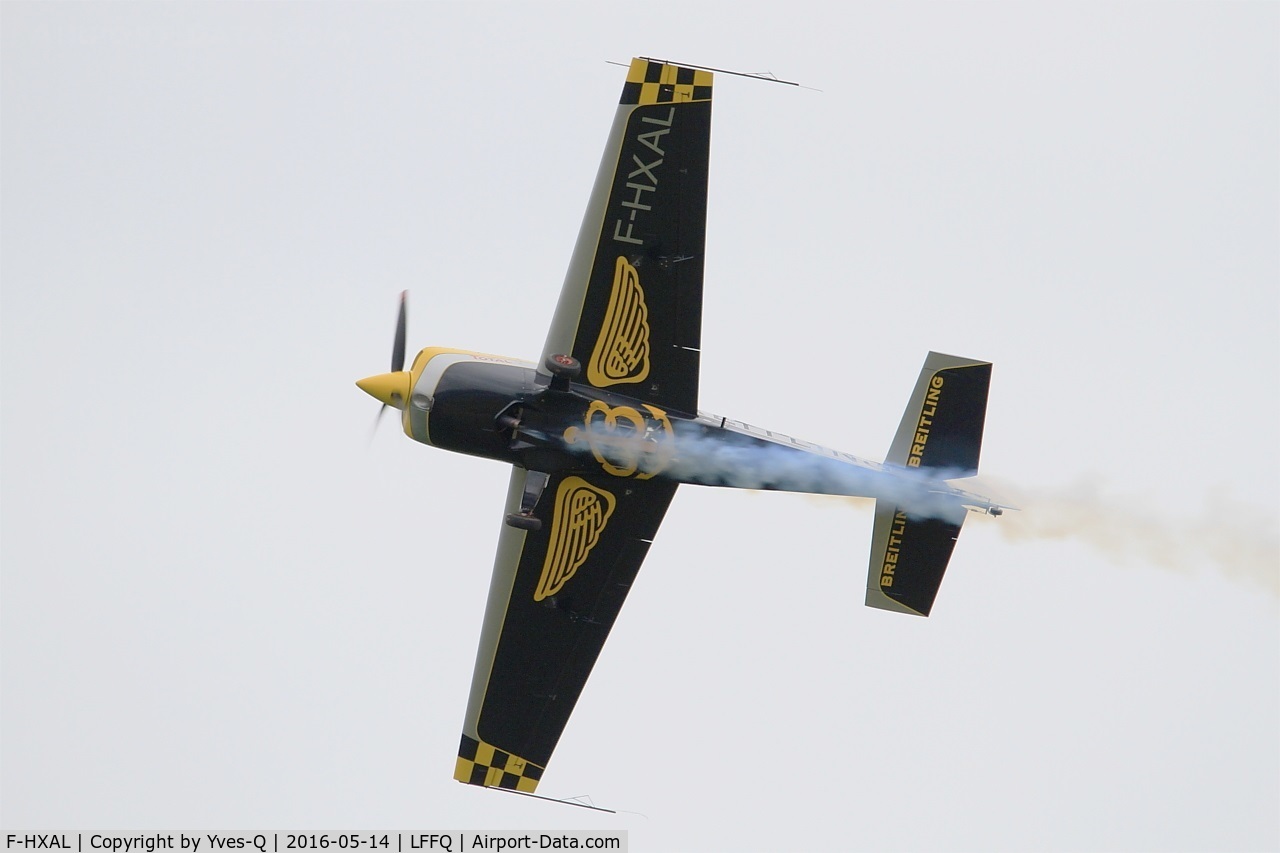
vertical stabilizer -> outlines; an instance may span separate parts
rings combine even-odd
[[[947,479],[971,476],[977,473],[992,364],[930,351],[923,367],[885,461],[903,467],[945,469]]]

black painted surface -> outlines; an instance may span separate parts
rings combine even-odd
[[[957,539],[966,510],[961,507],[956,509],[956,517],[953,521],[930,518],[907,518],[903,524],[904,528],[899,546],[899,556],[892,587],[882,587],[882,593],[927,617],[935,600]]]
[[[547,765],[649,548],[648,541],[654,536],[677,485],[662,481],[624,481],[598,473],[584,478],[615,496],[616,506],[598,541],[581,567],[556,595],[538,602],[534,598],[552,533],[553,498],[565,475],[553,476],[536,514],[544,521],[542,531],[527,534],[478,723],[480,739],[539,765]]]
[[[437,384],[428,421],[431,443],[437,447],[466,454],[509,461],[516,461],[509,447],[509,438],[501,432],[495,421],[496,415],[512,402],[527,396],[533,391],[534,369],[496,363],[460,362],[447,368]]]
[[[637,107],[630,116],[602,227],[572,354],[587,365],[607,314],[618,257],[624,255],[637,271],[648,309],[651,367],[645,381],[611,388],[669,410],[693,414],[697,411],[700,335],[705,241],[711,101],[669,103]],[[670,132],[649,141],[662,149],[661,155],[641,140],[641,135],[665,128],[644,119],[670,123]],[[652,191],[637,190],[633,184],[651,185],[650,174],[658,180]],[[638,210],[624,203],[638,200],[652,209]]]
[[[978,365],[940,370],[936,375],[943,380],[940,399],[920,466],[955,471],[950,477],[970,475],[978,471],[992,365],[986,362]]]

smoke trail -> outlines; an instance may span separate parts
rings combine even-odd
[[[1139,502],[1104,498],[1097,483],[1084,481],[1070,487],[1029,489],[984,478],[984,483],[1022,511],[1007,513],[993,524],[1007,541],[1068,540],[1082,541],[1121,563],[1139,560],[1190,573],[1207,566],[1234,580],[1256,585],[1280,597],[1280,539],[1275,516],[1218,496],[1212,497],[1202,516],[1193,518],[1171,516],[1141,507]]]
[[[621,476],[660,475],[688,483],[758,490],[772,490],[831,495],[870,497],[887,500],[914,517],[954,519],[964,514],[957,496],[942,481],[959,472],[929,471],[895,467],[889,469],[877,464],[810,451],[811,444],[786,444],[725,430],[709,430],[704,426],[679,421],[669,433],[663,429],[618,429],[616,424],[594,424],[566,431],[564,448],[580,455],[592,454],[609,472]]]
[[[1140,502],[1104,498],[1097,484],[1086,482],[1067,488],[1027,488],[985,477],[950,484],[1020,508],[990,522],[1008,541],[1069,540],[1084,542],[1118,562],[1138,560],[1189,573],[1206,565],[1237,581],[1253,584],[1280,598],[1280,539],[1275,516],[1216,496],[1200,518],[1182,518],[1143,508]],[[963,474],[955,471],[886,470],[731,432],[709,433],[682,421],[671,436],[653,430],[624,433],[590,426],[583,434],[588,439],[564,448],[578,454],[594,453],[626,471],[663,474],[684,482],[741,488],[884,499],[918,517],[954,518],[958,509],[955,496],[938,493],[939,482]]]
[[[786,446],[730,445],[698,435],[678,435],[672,472],[692,481],[711,474],[723,484],[747,488],[771,488],[819,494],[874,497],[889,500],[913,515],[943,518],[955,515],[956,501],[936,493],[938,479],[1019,508],[990,521],[1007,541],[1068,540],[1082,541],[1118,562],[1141,561],[1188,573],[1207,566],[1234,580],[1253,584],[1280,598],[1280,535],[1275,514],[1244,506],[1222,496],[1210,496],[1206,510],[1199,518],[1177,517],[1144,508],[1140,501],[1103,498],[1098,485],[1085,482],[1065,489],[1027,488],[990,479],[952,480],[966,472],[894,469],[891,474],[813,454],[797,453]]]

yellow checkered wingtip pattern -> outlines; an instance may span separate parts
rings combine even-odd
[[[454,777],[458,781],[468,784],[509,789],[529,793],[534,793],[541,778],[544,768],[481,741],[471,738],[464,734],[461,739]]]
[[[711,100],[713,74],[709,71],[667,64],[657,61],[639,58],[634,58],[629,69],[620,102],[624,104],[648,105],[663,103],[678,103]]]

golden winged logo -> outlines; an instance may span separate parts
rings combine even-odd
[[[553,522],[546,556],[534,600],[541,601],[558,593],[584,563],[597,543],[615,506],[615,496],[579,477],[571,476],[561,482],[556,492]]]
[[[587,375],[590,382],[597,387],[643,381],[649,374],[650,338],[647,306],[637,270],[624,256],[618,256],[610,300],[600,332],[587,366]]]

